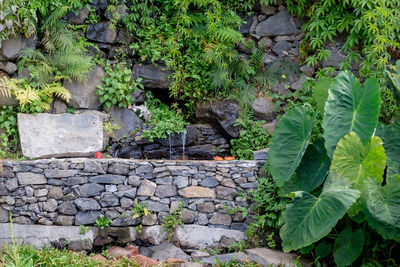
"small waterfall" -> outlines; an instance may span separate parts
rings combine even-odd
[[[185,130],[181,133],[182,143],[182,152],[183,150],[182,155],[182,159],[185,159],[185,146],[187,131]]]
[[[172,153],[173,155],[172,150],[172,142],[171,135],[169,135],[169,151],[170,161],[172,158]]]

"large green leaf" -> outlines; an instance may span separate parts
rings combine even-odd
[[[269,161],[271,168],[270,168],[272,176],[278,186],[282,186],[285,182],[289,180],[299,165],[304,153],[305,153],[309,140],[312,128],[316,115],[309,119],[306,109],[303,107],[297,107],[286,114],[282,117],[277,125],[271,140],[271,144],[269,152]]]
[[[307,246],[317,241],[326,236],[343,216],[349,207],[358,199],[360,192],[356,190],[340,188],[336,189],[332,187],[324,191],[318,198],[306,192],[296,192],[297,196],[292,203],[289,204],[283,214],[284,224],[279,232],[282,239],[283,250],[286,252]]]
[[[389,177],[395,174],[400,173],[400,130],[392,125],[390,126],[379,123],[376,131],[376,135],[383,139],[383,144],[386,154],[387,176]]]
[[[382,182],[386,162],[385,153],[382,140],[378,137],[373,137],[367,145],[363,145],[358,135],[354,132],[350,132],[343,137],[339,142],[333,156],[331,167],[331,171],[339,173],[351,181],[354,186],[360,185],[367,177],[374,177],[378,182]]]
[[[313,97],[316,102],[317,108],[317,109],[323,118],[324,115],[324,109],[325,103],[328,97],[328,94],[330,86],[332,82],[333,81],[329,78],[323,78],[317,82],[314,87],[313,93]]]
[[[335,262],[338,267],[347,266],[353,263],[360,255],[363,249],[364,243],[364,232],[360,229],[356,230],[353,234],[351,227],[348,227],[340,233],[335,241],[334,246],[334,252],[333,254]]]
[[[370,178],[365,181],[362,188],[362,198],[363,202],[368,210],[369,214],[377,220],[384,223],[400,228],[400,175],[395,175],[390,177],[386,180],[386,184],[382,186],[376,182],[376,180]]]
[[[296,171],[295,175],[292,176],[290,180],[286,182],[282,188],[282,193],[287,193],[297,191],[303,191],[310,192],[315,188],[323,183],[328,172],[330,164],[330,160],[326,153],[323,139],[317,139],[315,143],[308,146],[299,166]]]
[[[380,109],[380,93],[379,86],[375,78],[371,78],[366,81],[362,87],[355,76],[349,71],[343,71],[335,78],[330,87],[328,99],[325,105],[325,113],[323,121],[323,125],[325,142],[325,146],[329,157],[332,158],[335,149],[339,141],[343,136],[352,131],[357,133],[365,144],[369,141],[377,125]]]

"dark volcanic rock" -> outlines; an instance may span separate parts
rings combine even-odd
[[[98,23],[89,25],[87,29],[86,37],[90,40],[103,43],[107,43],[112,44],[116,39],[117,35],[116,31],[109,28],[109,23],[103,23],[105,22],[101,23]]]
[[[141,82],[145,87],[150,88],[166,89],[170,87],[170,83],[168,80],[168,76],[173,73],[171,72],[173,71],[164,70],[165,67],[155,66],[157,65],[151,64],[144,65],[142,64],[137,64],[133,66],[132,76],[135,80],[138,78],[142,78]]]

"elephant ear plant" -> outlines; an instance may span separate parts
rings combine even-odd
[[[340,73],[331,83],[326,83],[329,89],[324,108],[323,120],[324,138],[317,139],[313,144],[309,144],[310,137],[316,114],[308,114],[305,108],[299,107],[292,110],[283,116],[276,128],[271,141],[269,161],[273,178],[282,192],[288,194],[293,200],[286,208],[283,214],[283,225],[280,232],[284,252],[303,248],[312,245],[326,236],[337,226],[339,220],[343,221],[338,228],[342,229],[333,245],[333,257],[337,266],[347,266],[353,263],[361,254],[366,244],[365,227],[360,227],[367,224],[385,239],[400,240],[400,153],[400,129],[393,125],[389,126],[378,123],[381,99],[379,86],[375,78],[370,78],[362,85],[350,71]],[[356,221],[359,229],[351,229]]]

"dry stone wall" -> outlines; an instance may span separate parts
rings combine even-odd
[[[19,224],[68,225],[92,225],[99,216],[103,215],[112,220],[111,226],[159,225],[170,209],[176,209],[182,201],[184,206],[181,218],[185,224],[204,225],[244,231],[249,219],[242,217],[240,213],[228,214],[227,207],[239,206],[248,207],[251,203],[241,195],[248,193],[257,186],[257,172],[260,164],[255,161],[165,161],[161,160],[147,161],[116,159],[98,159],[77,158],[73,159],[47,159],[32,161],[3,161],[0,170],[0,223],[8,222],[9,211],[13,214],[13,222]],[[136,202],[145,203],[151,214],[141,218],[133,219],[132,208]]]

